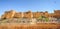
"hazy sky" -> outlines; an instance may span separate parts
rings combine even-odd
[[[18,12],[22,12],[30,10],[34,12],[39,11],[48,11],[50,13],[55,12],[53,11],[58,9],[59,11],[60,7],[60,0],[0,0],[0,15],[4,13],[5,11],[13,9],[14,10]]]

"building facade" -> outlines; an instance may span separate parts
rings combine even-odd
[[[10,18],[29,18],[29,19],[33,18],[37,18],[41,16],[44,16],[50,18],[48,17],[53,17],[60,18],[60,10],[55,10],[54,13],[49,14],[47,11],[43,12],[34,12],[30,11],[24,12],[17,12],[13,10],[9,10],[11,11],[7,11],[0,17],[3,18],[7,18],[5,19]]]
[[[13,10],[9,11],[7,11],[0,17],[3,19],[5,19],[5,22],[16,23],[26,24],[30,24],[41,23],[56,23],[60,22],[60,19],[56,19],[59,18],[60,18],[60,15],[59,17],[60,14],[59,15],[60,10],[59,11],[55,10],[54,13],[48,13],[47,11],[43,12],[34,12],[30,11],[24,12],[17,12]],[[45,16],[43,18],[40,16]],[[41,17],[41,18],[40,19],[40,17]],[[11,18],[13,19],[10,19]],[[47,19],[48,19],[48,20],[47,21]],[[2,20],[2,22],[3,22],[3,21]]]
[[[6,11],[2,16],[1,18],[5,18],[3,19],[8,18],[13,18],[13,16],[14,16],[16,12],[13,10],[9,10],[11,11]]]
[[[60,18],[60,10],[54,10],[54,17],[56,18]]]

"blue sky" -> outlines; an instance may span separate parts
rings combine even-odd
[[[44,11],[42,12],[47,11],[50,13],[53,13],[55,9],[56,10],[59,10],[60,8],[60,0],[0,0],[0,14],[1,16],[4,12],[12,9],[18,12],[24,12],[30,10],[34,12],[39,11]]]

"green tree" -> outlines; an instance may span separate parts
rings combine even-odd
[[[41,16],[37,19],[41,19],[46,18],[45,16]]]
[[[49,18],[45,18],[45,21],[48,22],[49,20]]]
[[[48,22],[49,20],[50,19],[44,16],[40,16],[38,19],[39,20],[43,20],[44,17],[45,19],[45,21]]]
[[[41,16],[37,19],[42,19],[42,16]]]

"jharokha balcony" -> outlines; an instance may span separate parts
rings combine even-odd
[[[48,13],[47,11],[43,12],[34,12],[30,11],[24,12],[17,12],[13,10],[9,11],[7,11],[1,16],[0,23],[0,29],[60,29],[60,17],[59,13],[60,11],[55,10],[54,13]]]

